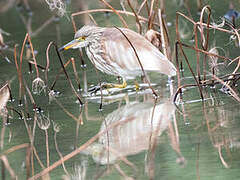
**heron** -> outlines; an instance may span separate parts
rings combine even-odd
[[[68,50],[68,49],[85,48],[86,53],[89,59],[96,68],[101,71],[108,74],[120,77],[122,78],[123,82],[122,84],[108,84],[107,87],[125,88],[127,85],[127,80],[134,79],[138,76],[144,75],[141,66],[141,64],[145,72],[153,71],[168,75],[169,76],[176,76],[176,69],[173,63],[164,55],[153,45],[144,37],[138,33],[132,30],[126,28],[106,27],[102,27],[85,25],[75,33],[74,39],[60,48],[59,51]],[[140,87],[135,83],[137,89]],[[129,42],[129,40],[132,44],[132,47]],[[134,52],[133,46],[136,50]]]

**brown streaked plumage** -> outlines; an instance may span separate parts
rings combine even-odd
[[[66,50],[70,48],[80,48],[85,47],[86,52],[90,60],[96,67],[98,69],[105,73],[117,76],[121,76],[124,80],[133,79],[137,76],[142,75],[142,70],[135,53],[132,47],[128,41],[124,36],[118,29],[114,28],[106,28],[91,26],[84,26],[76,32],[74,40],[63,46],[60,50]],[[169,76],[176,76],[176,68],[160,51],[141,35],[129,29],[124,28],[120,28],[121,30],[127,37],[131,42],[136,50],[141,63],[145,71],[154,71],[165,74]]]

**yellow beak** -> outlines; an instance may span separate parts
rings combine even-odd
[[[73,48],[77,45],[79,44],[79,40],[77,39],[75,39],[70,42],[66,44],[58,49],[60,51],[69,50],[67,49]]]

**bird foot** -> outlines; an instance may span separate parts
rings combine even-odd
[[[118,84],[108,83],[102,82],[104,83],[101,83],[95,86],[88,89],[88,92],[91,94],[95,94],[100,90],[107,89],[107,90],[111,88],[117,88],[122,89],[127,87],[127,83],[125,82],[122,83],[124,84]]]

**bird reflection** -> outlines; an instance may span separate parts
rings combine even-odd
[[[152,143],[154,139],[162,134],[162,133],[168,126],[171,121],[172,117],[175,112],[175,107],[170,101],[166,101],[166,102],[158,104],[147,102],[131,102],[123,106],[118,109],[107,115],[101,126],[100,131],[101,132],[103,131],[112,124],[117,122],[120,124],[112,128],[106,133],[99,137],[98,142],[91,145],[83,152],[86,154],[90,154],[93,158],[96,163],[104,165],[114,163],[116,160],[121,159],[126,156],[135,154],[140,152],[144,150],[148,150]]]

